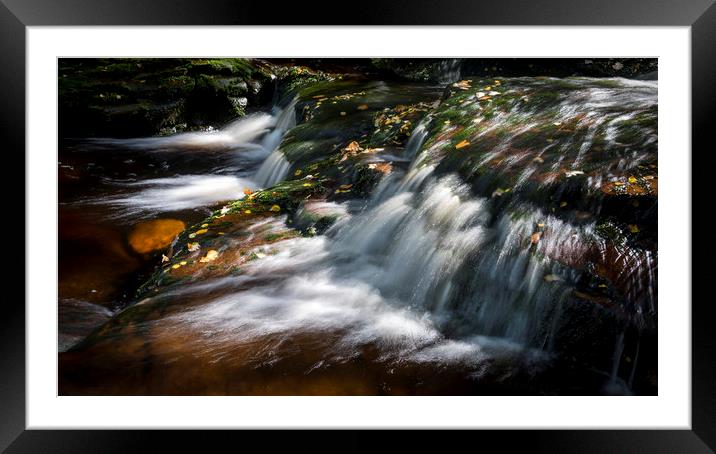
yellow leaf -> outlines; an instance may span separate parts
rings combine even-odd
[[[639,233],[640,231],[640,230],[637,225],[633,224],[629,224],[628,227],[631,233]]]
[[[247,214],[251,214],[251,210],[245,210],[244,213]]]
[[[206,263],[215,260],[218,256],[218,252],[215,250],[209,250],[206,255],[199,260],[202,263]]]
[[[567,206],[568,204],[568,203],[563,201],[563,202],[560,203],[560,207],[562,208]]]
[[[195,232],[196,235],[199,235],[207,233],[208,230],[206,229],[200,229]]]
[[[183,266],[187,265],[187,262],[186,261],[182,261],[181,260],[180,265]]]
[[[366,104],[362,104],[357,107],[357,110],[366,110],[370,107]]]
[[[172,264],[172,269],[177,269],[182,266],[179,264],[174,264],[173,266]]]
[[[629,183],[633,184],[636,183],[637,183],[637,179],[633,176],[630,176],[628,179]]]
[[[457,149],[460,149],[465,147],[471,144],[470,143],[470,142],[466,140],[464,140],[455,145],[456,150]]]
[[[302,174],[302,170],[300,169],[299,169],[295,171],[294,175],[296,176],[300,176]]]
[[[208,227],[208,224],[205,223],[200,226],[203,228],[204,228]]]
[[[194,242],[192,243],[188,243],[187,246],[189,251],[191,252],[196,251],[200,249],[200,246],[198,242]]]
[[[301,186],[308,187],[312,186],[311,185],[310,183],[305,183]]]
[[[278,205],[273,205],[270,209],[270,211],[275,212],[279,212],[280,210],[280,206]]]

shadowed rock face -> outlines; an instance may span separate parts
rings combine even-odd
[[[60,359],[60,394],[590,394],[630,390],[651,395],[655,388],[655,352],[657,235],[656,83],[616,79],[492,78],[463,79],[447,85],[411,84],[345,78],[281,88],[290,98],[280,102],[297,121],[273,121],[287,126],[276,147],[247,179],[261,177],[238,199],[211,206],[211,214],[179,234],[132,303]],[[269,131],[253,141],[273,143]]]
[[[248,108],[262,107],[272,99],[275,76],[264,63],[243,59],[59,59],[60,130],[63,137],[104,136],[125,137],[174,133],[180,131],[220,125],[244,114]]]

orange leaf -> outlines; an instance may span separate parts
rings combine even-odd
[[[464,140],[455,145],[456,150],[457,149],[460,149],[465,147],[471,144],[470,143],[470,142],[466,140]]]

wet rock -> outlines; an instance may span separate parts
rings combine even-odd
[[[131,231],[128,237],[128,241],[131,247],[137,252],[141,254],[146,254],[155,251],[164,249],[171,244],[178,234],[185,229],[185,225],[183,221],[172,219],[155,219],[157,220],[146,221],[139,224]]]
[[[244,114],[246,108],[262,106],[272,99],[274,84],[268,64],[257,60],[235,59],[61,59],[59,85],[60,133],[64,136],[114,136],[121,137],[151,135],[196,128],[221,125]]]

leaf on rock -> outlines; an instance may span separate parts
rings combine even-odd
[[[351,141],[344,149],[345,151],[352,152],[357,152],[363,149],[357,141]]]
[[[207,254],[199,260],[201,263],[205,263],[210,262],[215,260],[218,256],[219,255],[217,251],[212,249],[212,250],[207,251]]]
[[[460,149],[470,145],[470,142],[466,140],[464,140],[455,145],[455,146],[456,149]]]

